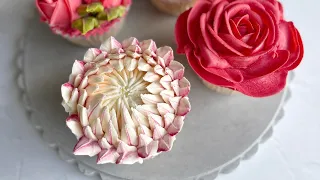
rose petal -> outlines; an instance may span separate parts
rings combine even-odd
[[[74,155],[87,155],[91,157],[92,157],[98,154],[101,150],[101,149],[97,141],[92,140],[87,138],[88,137],[82,136],[84,137],[80,138],[78,142],[75,146],[73,151]]]

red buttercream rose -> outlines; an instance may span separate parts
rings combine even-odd
[[[72,21],[80,17],[77,15],[76,9],[82,4],[82,0],[36,0],[36,4],[39,11],[41,15],[42,20],[46,21],[48,22],[50,26],[67,27],[69,27]]]
[[[200,0],[193,8],[185,12],[178,18],[175,31],[176,39],[178,46],[178,53],[185,53],[190,65],[197,74],[203,79],[212,84],[236,90],[247,95],[257,97],[262,97],[272,95],[277,93],[285,87],[288,71],[292,70],[300,64],[304,53],[302,40],[298,31],[292,22],[284,21],[282,5],[276,0]]]
[[[96,2],[101,2],[105,8],[109,8],[116,7],[122,5],[126,6],[131,4],[131,0],[85,0],[85,2],[89,4],[89,3]]]

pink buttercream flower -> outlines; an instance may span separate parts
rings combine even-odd
[[[140,42],[135,38],[129,38],[120,43],[111,37],[98,49],[88,49],[83,61],[75,61],[68,82],[62,85],[61,90],[63,100],[62,105],[70,115],[65,122],[79,142],[74,146],[74,155],[80,155],[97,156],[97,164],[103,164],[107,163],[132,164],[154,157],[161,152],[171,150],[176,134],[180,132],[183,126],[185,117],[191,109],[188,96],[190,89],[190,83],[184,76],[184,66],[173,59],[173,50],[169,47],[163,47],[157,48],[154,41],[148,40]]]
[[[82,4],[82,0],[36,0],[36,5],[41,15],[41,19],[44,21],[48,22],[50,26],[69,27],[72,21],[80,17],[77,15],[76,9]]]
[[[105,8],[109,8],[116,7],[121,5],[126,6],[130,4],[131,4],[131,0],[85,0],[85,2],[89,4],[89,3],[96,2],[101,2]]]

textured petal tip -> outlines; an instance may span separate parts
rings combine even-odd
[[[87,155],[91,157],[92,157],[98,154],[101,150],[101,149],[97,141],[95,141],[91,140],[84,136],[81,138],[80,138],[73,151],[74,155]]]
[[[100,49],[109,53],[113,52],[111,51],[116,51],[122,48],[122,47],[121,43],[116,40],[112,35],[111,37],[110,37],[103,43],[102,44],[100,48]]]

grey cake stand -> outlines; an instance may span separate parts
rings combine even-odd
[[[176,142],[171,152],[162,154],[154,159],[145,161],[142,165],[138,164],[129,166],[125,165],[95,165],[95,158],[76,156],[71,155],[76,139],[65,126],[66,114],[61,106],[60,85],[66,81],[71,69],[74,59],[82,59],[86,49],[77,47],[52,34],[47,26],[39,22],[37,16],[33,16],[25,28],[28,29],[19,41],[16,54],[18,73],[18,86],[22,95],[22,101],[25,107],[27,116],[49,145],[53,147],[63,159],[70,163],[75,163],[84,174],[92,176],[97,174],[104,180],[120,180],[124,179],[145,180],[213,180],[220,173],[229,173],[239,165],[241,160],[246,160],[258,151],[258,146],[271,136],[274,124],[284,115],[282,107],[289,96],[288,87],[281,93],[271,97],[259,99],[251,98],[241,95],[225,96],[214,93],[204,86],[186,63],[185,57],[176,55],[176,59],[186,65],[186,75],[192,85],[190,98],[193,109],[187,117],[183,131],[179,134]],[[134,36],[141,40],[153,38],[159,46],[166,45],[175,47],[173,31],[176,18],[162,14],[152,7],[148,0],[135,0],[126,24],[122,31],[116,39],[123,39],[127,37]]]

